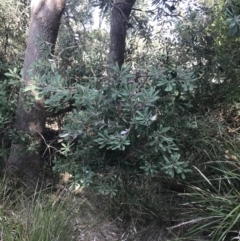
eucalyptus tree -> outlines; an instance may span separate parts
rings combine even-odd
[[[110,69],[117,62],[120,68],[121,67],[124,61],[125,44],[126,38],[126,33],[127,25],[129,21],[129,17],[131,13],[133,5],[135,4],[136,0],[116,0],[113,5],[112,9],[111,18],[110,25],[111,23],[110,38],[110,47],[108,63]]]
[[[60,20],[65,6],[65,0],[33,0],[31,3],[31,16],[29,34],[27,42],[27,46],[24,60],[23,73],[24,87],[26,88],[32,85],[34,76],[41,76],[41,71],[34,70],[36,71],[34,73],[30,73],[31,65],[42,58],[50,58],[50,56],[45,56],[43,49],[43,45],[49,45],[53,52],[56,41],[60,24]],[[10,155],[7,164],[7,170],[11,172],[16,170],[20,170],[24,173],[33,177],[38,177],[39,173],[39,153],[42,139],[41,134],[45,128],[46,114],[44,103],[44,98],[34,100],[31,107],[26,109],[24,105],[24,95],[22,89],[19,94],[19,98],[16,116],[15,128],[19,131],[21,131],[22,135],[31,135],[33,141],[38,146],[37,150],[33,151],[29,149],[29,143],[27,144],[16,140],[12,142]],[[31,90],[31,97],[36,97],[36,92]]]

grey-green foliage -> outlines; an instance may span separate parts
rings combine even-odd
[[[63,119],[64,123],[59,140],[61,147],[55,147],[55,152],[61,155],[54,156],[54,170],[60,172],[68,171],[73,174],[75,180],[85,185],[92,183],[98,186],[98,190],[106,194],[114,195],[116,188],[115,184],[118,179],[117,173],[120,168],[128,171],[130,176],[140,172],[150,176],[163,172],[173,177],[178,176],[185,179],[185,174],[190,171],[188,167],[188,162],[181,156],[182,152],[179,147],[181,143],[181,134],[178,127],[186,127],[189,123],[183,120],[186,116],[190,107],[189,98],[195,87],[195,78],[192,72],[169,59],[175,59],[175,53],[165,55],[160,50],[148,53],[142,58],[133,53],[130,58],[134,57],[134,61],[121,69],[116,65],[113,69],[113,75],[109,77],[103,74],[106,55],[106,34],[98,31],[90,31],[80,30],[85,33],[83,38],[78,39],[79,34],[75,19],[77,15],[75,12],[74,19],[70,19],[72,15],[66,15],[65,24],[60,32],[61,39],[55,49],[56,57],[49,58],[50,48],[39,39],[39,43],[46,52],[46,56],[32,66],[31,80],[34,84],[25,89],[26,94],[36,90],[38,94],[36,98],[45,97],[46,107],[50,113],[68,110]],[[26,103],[26,108],[31,108],[32,99]],[[33,74],[40,71],[42,77]],[[64,33],[73,31],[70,35]],[[67,25],[74,21],[72,26]],[[16,138],[15,132],[12,138]],[[28,137],[22,137],[29,141]],[[18,136],[22,138],[21,132]],[[139,67],[135,67],[137,62]]]
[[[229,34],[231,35],[240,36],[240,15],[233,15],[228,9],[228,13],[227,20],[226,20],[229,24]]]
[[[6,76],[5,80],[1,81],[0,82],[0,132],[1,132],[5,129],[7,124],[8,124],[13,121],[13,117],[15,114],[18,96],[18,92],[21,83],[19,75],[17,68],[13,68],[15,69],[10,70],[5,74]]]
[[[1,166],[1,160],[2,158],[6,158],[8,149],[7,151],[8,146],[6,142],[7,142],[8,136],[6,132],[10,132],[10,127],[12,126],[15,113],[17,105],[18,93],[18,92],[20,85],[20,79],[18,71],[15,67],[13,70],[9,70],[4,80],[0,81],[0,142],[0,168]]]
[[[194,88],[195,78],[192,72],[185,70],[180,66],[174,68],[164,67],[159,68],[158,64],[150,64],[140,73],[136,74],[130,63],[120,70],[118,65],[114,66],[112,77],[82,77],[82,84],[76,83],[68,87],[68,81],[54,67],[40,78],[37,82],[27,89],[38,91],[40,97],[45,96],[46,104],[50,111],[62,109],[71,106],[72,110],[64,118],[64,124],[61,134],[61,148],[57,151],[62,155],[55,157],[54,170],[61,172],[67,171],[73,174],[76,180],[84,185],[92,183],[99,185],[99,190],[103,191],[102,185],[107,182],[112,185],[111,193],[115,191],[113,184],[117,179],[115,171],[107,172],[109,166],[121,167],[133,173],[144,171],[146,175],[153,176],[160,172],[164,172],[173,177],[178,175],[185,179],[185,174],[190,171],[187,161],[181,157],[176,134],[181,111],[181,106],[189,107],[189,103],[184,99]],[[106,190],[105,194],[111,192]],[[105,173],[102,177],[101,172]]]
[[[229,25],[229,35],[240,36],[240,7],[236,4],[232,3],[234,4],[228,4],[226,8],[226,17],[227,17],[226,21]]]

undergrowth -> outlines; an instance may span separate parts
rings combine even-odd
[[[158,178],[147,180],[143,176],[136,179],[131,182],[123,181],[116,196],[112,198],[108,196],[104,195],[95,194],[93,190],[84,190],[73,194],[67,186],[59,188],[60,184],[58,183],[55,190],[43,190],[30,197],[25,195],[24,188],[19,187],[19,183],[10,182],[7,178],[1,179],[0,192],[1,197],[0,206],[0,241],[24,240],[28,241],[41,240],[57,240],[98,241],[113,240],[152,241],[166,241],[171,235],[166,231],[166,226],[171,224],[174,216],[174,207],[179,201],[174,198],[177,194],[169,189],[169,185],[160,183]],[[170,180],[166,180],[165,184]]]
[[[212,241],[239,240],[240,214],[239,196],[240,180],[240,173],[239,175],[240,166],[239,133],[228,124],[228,126],[222,117],[217,119],[215,114],[213,118],[205,118],[203,126],[199,125],[199,136],[193,143],[190,157],[193,169],[193,173],[189,175],[186,185],[186,192],[180,195],[184,201],[178,211],[181,215],[177,224],[169,228],[172,230],[182,228],[183,232],[182,237],[176,240],[207,240]]]
[[[116,191],[114,196],[98,194],[90,187],[72,192],[68,185],[57,184],[50,190],[43,190],[30,197],[25,195],[24,189],[11,178],[1,177],[0,186],[0,241],[25,240],[29,241],[40,240],[54,240],[101,241],[109,240],[114,241],[165,241],[180,240],[191,241],[195,240],[210,241],[239,240],[240,214],[239,196],[240,182],[239,142],[238,123],[230,123],[215,113],[210,113],[203,118],[202,116],[196,117],[197,128],[188,133],[188,143],[185,139],[185,155],[191,165],[193,172],[188,174],[185,180],[169,177],[162,173],[153,177],[142,174],[137,174],[130,179],[127,172],[118,173],[118,183],[115,187]]]

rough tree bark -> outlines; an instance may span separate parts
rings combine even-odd
[[[53,49],[57,38],[60,22],[60,21],[65,4],[65,0],[31,0],[31,12],[30,27],[25,56],[23,70],[23,77],[26,87],[32,84],[32,82],[29,74],[29,70],[32,64],[44,56],[44,55],[36,41],[38,36],[47,43],[52,45]],[[23,106],[23,92],[20,91],[15,125],[16,129],[29,134],[32,136],[33,140],[37,142],[39,147],[41,146],[41,136],[38,134],[43,132],[45,127],[46,113],[44,106],[44,99],[38,100],[35,101],[34,106],[30,111],[26,111]],[[15,172],[16,170],[23,175],[36,178],[40,175],[40,168],[39,164],[40,158],[39,149],[37,153],[29,151],[22,143],[17,143],[13,142],[11,146],[11,151],[6,166],[7,172]],[[33,91],[32,93],[33,97],[36,95]]]
[[[108,67],[111,73],[111,69],[116,63],[116,61],[121,69],[121,67],[124,61],[125,43],[127,26],[132,9],[133,5],[135,4],[136,0],[116,0],[114,4],[113,5],[111,16],[110,37],[110,49],[108,59]]]

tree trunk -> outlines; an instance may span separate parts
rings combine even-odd
[[[110,37],[110,50],[108,58],[108,67],[111,74],[111,69],[117,62],[120,68],[122,68],[121,67],[124,61],[125,44],[126,34],[126,30],[132,8],[136,1],[137,0],[116,0],[114,4],[113,5],[111,16]]]
[[[22,175],[28,175],[26,176],[37,178],[41,172],[40,171],[40,154],[39,152],[42,140],[40,134],[44,131],[46,118],[46,112],[44,106],[44,99],[36,100],[33,107],[28,111],[24,109],[23,102],[23,92],[20,91],[15,125],[17,130],[22,131],[22,133],[26,133],[32,136],[32,140],[38,144],[38,149],[36,153],[29,150],[28,146],[21,143],[13,142],[11,146],[11,150],[9,158],[6,164],[7,172],[13,172],[18,171]],[[40,46],[36,41],[39,36],[44,42],[51,44],[53,48],[57,38],[61,18],[65,3],[65,0],[31,0],[31,16],[29,33],[25,55],[23,71],[23,77],[26,87],[32,84],[32,81],[29,74],[29,70],[32,64],[45,56]],[[32,92],[32,96],[35,97],[36,93]],[[35,74],[41,74],[41,72],[36,72]]]

